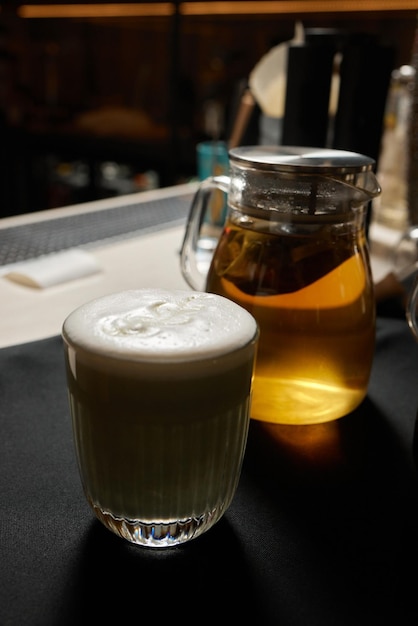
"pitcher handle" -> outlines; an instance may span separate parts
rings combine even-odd
[[[211,194],[218,189],[227,194],[230,186],[230,177],[225,175],[208,177],[199,186],[194,196],[191,206],[187,221],[185,233],[180,254],[180,264],[182,275],[191,288],[198,291],[203,291],[206,280],[206,276],[199,267],[197,256],[197,252],[200,233],[206,209],[208,205]]]
[[[406,316],[408,324],[415,338],[418,340],[418,321],[417,317],[418,295],[418,273],[415,278],[414,283],[408,294],[406,306]]]

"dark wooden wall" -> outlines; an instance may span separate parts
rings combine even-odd
[[[374,35],[381,41],[396,48],[395,67],[409,63],[415,28],[415,14],[403,13],[369,15],[274,16],[181,18],[174,24],[171,18],[24,20],[11,13],[0,13],[0,116],[3,126],[3,161],[10,166],[10,154],[22,151],[18,167],[14,166],[13,175],[22,182],[18,193],[13,186],[0,203],[0,215],[40,209],[51,204],[42,187],[47,177],[45,155],[56,154],[62,159],[83,158],[83,151],[92,168],[97,158],[122,160],[125,152],[127,161],[136,161],[134,167],[159,169],[161,184],[171,184],[195,174],[194,153],[196,142],[205,137],[204,116],[205,103],[212,98],[220,102],[227,113],[237,82],[246,78],[259,59],[274,45],[292,38],[296,19],[301,19],[306,27],[342,28],[350,32],[362,32]],[[149,123],[142,136],[123,136],[111,145],[102,137],[83,137],[78,144],[73,129],[74,121],[87,112],[112,107],[139,112]],[[85,198],[89,199],[97,194],[93,184]],[[3,182],[12,180],[8,174],[3,174]],[[25,189],[31,183],[32,191]]]

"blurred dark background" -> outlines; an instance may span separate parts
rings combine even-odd
[[[73,14],[64,3],[40,2],[19,3],[5,0],[0,6],[0,216],[13,215],[184,182],[196,176],[196,143],[212,137],[208,122],[208,111],[218,111],[221,123],[218,138],[227,139],[234,111],[233,104],[238,85],[246,81],[253,67],[270,48],[293,37],[296,21],[301,21],[306,28],[333,28],[358,36],[368,36],[394,51],[391,61],[394,68],[411,62],[418,2],[392,2],[392,10],[380,10],[378,0],[366,3],[370,10],[364,10],[365,3],[335,0],[333,13],[319,0],[239,3],[181,2],[116,3],[78,3],[72,0]],[[219,13],[220,5],[235,5],[234,11]]]

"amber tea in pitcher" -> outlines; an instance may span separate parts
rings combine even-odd
[[[196,195],[210,193],[211,185],[221,187],[228,195],[228,215],[206,278],[205,290],[229,297],[251,312],[259,324],[260,335],[254,382],[251,415],[253,419],[282,424],[311,424],[334,420],[354,410],[366,395],[374,351],[375,323],[375,307],[367,241],[364,226],[367,202],[380,191],[372,170],[373,160],[354,153],[307,148],[248,147],[230,151],[231,173],[229,179],[213,180]],[[183,273],[193,287],[197,287],[191,276],[189,258],[192,253],[188,248],[192,234],[186,232],[183,254]],[[192,230],[195,219],[191,214],[188,231]]]

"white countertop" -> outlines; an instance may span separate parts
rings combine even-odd
[[[169,288],[189,289],[180,272],[179,254],[184,232],[184,226],[173,226],[155,233],[140,235],[136,238],[101,245],[89,250],[101,267],[99,273],[43,289],[34,288],[15,283],[4,276],[0,276],[0,347],[36,340],[59,334],[65,317],[76,307],[86,301],[111,292],[127,289],[155,286]],[[119,203],[135,202],[184,192],[184,185],[174,188],[148,192],[117,198],[8,218],[0,219],[0,228],[41,221],[87,211],[92,211],[115,207]]]

